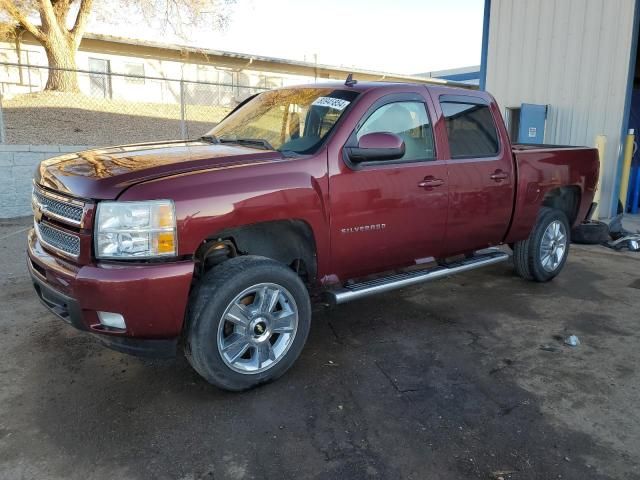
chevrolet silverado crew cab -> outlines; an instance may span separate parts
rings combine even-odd
[[[275,89],[247,99],[201,139],[101,148],[44,160],[36,170],[33,190],[34,228],[28,233],[28,266],[37,295],[51,311],[77,328],[95,335],[106,345],[123,352],[151,356],[171,356],[182,350],[195,370],[208,381],[227,390],[243,390],[282,376],[299,356],[309,333],[312,301],[336,304],[509,260],[508,250],[494,246],[510,245],[516,272],[523,278],[545,283],[562,271],[569,249],[571,228],[589,217],[598,176],[597,151],[591,148],[511,145],[496,102],[487,92],[433,85],[347,82]]]

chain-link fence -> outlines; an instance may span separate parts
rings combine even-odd
[[[196,138],[204,134],[240,102],[249,96],[278,85],[242,85],[233,80],[242,77],[229,75],[230,82],[211,82],[109,72],[107,64],[91,64],[91,70],[76,70],[54,69],[58,77],[77,88],[71,92],[49,91],[45,89],[50,73],[54,71],[48,67],[4,62],[0,64],[0,139],[2,143],[17,144],[89,145],[98,146],[150,141]]]

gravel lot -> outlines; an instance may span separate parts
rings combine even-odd
[[[112,352],[48,314],[35,297],[24,267],[24,236],[30,219],[0,224],[0,479],[279,479],[283,478],[480,479],[640,479],[639,333],[640,289],[640,255],[574,245],[565,272],[550,284],[532,284],[515,277],[508,264],[315,313],[309,343],[295,367],[279,381],[247,393],[231,394],[214,389],[193,373],[185,361],[147,361]],[[561,337],[574,332],[583,343],[575,349],[561,345]]]

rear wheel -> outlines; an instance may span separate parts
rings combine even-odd
[[[287,371],[299,356],[309,332],[311,313],[309,297],[303,282],[292,270],[277,262],[263,257],[246,256],[231,259],[208,272],[203,279],[191,309],[187,339],[187,357],[196,371],[212,384],[224,389],[236,391],[247,389],[277,378]]]
[[[549,281],[557,275],[563,268],[567,258],[570,243],[568,219],[562,211],[546,207],[541,207],[536,224],[528,239],[514,243],[514,253],[513,258],[516,271],[523,278],[541,282]]]

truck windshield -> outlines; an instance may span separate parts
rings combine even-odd
[[[269,91],[259,95],[235,111],[210,131],[203,138],[211,137],[222,143],[233,143],[300,154],[315,153],[351,102],[358,96],[357,91],[328,88],[302,87]]]

